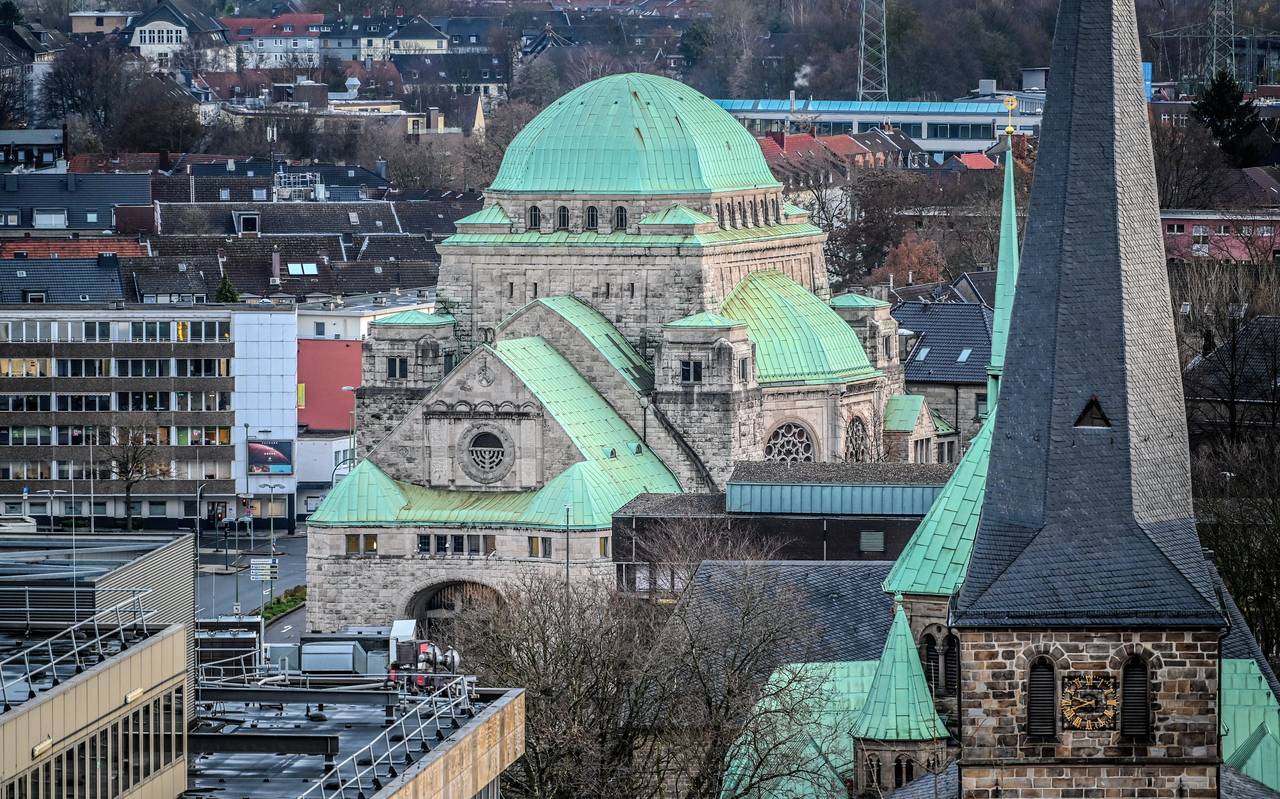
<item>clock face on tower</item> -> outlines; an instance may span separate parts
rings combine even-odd
[[[1080,730],[1114,730],[1119,704],[1115,678],[1110,675],[1080,674],[1069,675],[1064,678],[1060,704],[1064,724],[1070,728]]]

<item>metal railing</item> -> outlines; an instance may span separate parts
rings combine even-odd
[[[127,649],[131,642],[151,634],[146,619],[156,611],[142,607],[142,599],[151,589],[117,589],[94,589],[93,598],[85,600],[89,610],[95,608],[103,595],[122,594],[127,597],[110,606],[94,610],[90,616],[64,627],[54,634],[0,661],[0,699],[3,703],[1,712],[11,711],[15,704],[36,696],[41,690],[49,690],[61,684],[57,668],[74,666],[74,674],[82,673],[87,662],[99,662],[108,656]],[[29,629],[44,624],[66,612],[67,608],[54,608],[40,611],[39,595],[67,597],[67,588],[24,588],[25,600],[23,608],[7,608],[0,616],[11,622],[21,619]],[[36,681],[51,680],[46,688],[37,687]]]
[[[202,684],[218,685],[227,684],[248,685],[257,680],[275,675],[274,667],[263,657],[260,649],[255,649],[227,658],[200,664],[198,668],[198,681]]]
[[[430,750],[432,745],[446,740],[451,733],[445,731],[445,724],[452,730],[461,728],[458,718],[471,718],[474,714],[470,701],[467,678],[463,676],[448,676],[447,681],[383,730],[377,737],[326,772],[324,776],[300,795],[297,799],[363,799],[383,789],[385,780],[395,779],[405,769]],[[361,761],[366,761],[368,765],[360,766]]]

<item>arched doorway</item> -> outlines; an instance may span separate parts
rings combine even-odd
[[[502,598],[494,588],[478,583],[463,581],[452,581],[434,585],[419,591],[407,603],[406,613],[417,620],[427,637],[432,637],[438,634],[444,622],[457,615],[464,607],[482,603],[497,604]]]

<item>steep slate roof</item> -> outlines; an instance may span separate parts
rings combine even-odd
[[[997,270],[984,270],[986,271],[964,272],[952,282],[952,286],[966,301],[984,304],[994,308],[997,278]]]
[[[489,191],[618,195],[704,193],[781,187],[771,174],[751,134],[727,112],[695,90],[676,81],[659,76],[631,73],[608,76],[589,82],[562,96],[534,118],[512,141]]]
[[[146,257],[120,259],[121,279],[129,302],[143,302],[146,295],[191,295],[204,294],[207,300],[212,300],[221,277],[216,258],[211,255],[196,259]]]
[[[756,346],[755,358],[758,383],[763,384],[817,384],[840,383],[871,378],[879,374],[868,361],[857,334],[822,300],[780,272],[766,270],[749,273],[733,290],[720,307],[720,314],[746,322],[749,336]]]
[[[449,198],[394,201],[393,206],[404,233],[431,234],[437,239],[456,233],[455,222],[481,209],[482,200],[468,196],[460,198]]]
[[[944,739],[950,735],[937,714],[905,612],[899,602],[896,606],[893,621],[869,691],[852,729],[852,735],[856,738],[878,741],[924,741]]]
[[[1216,349],[1191,363],[1184,375],[1186,397],[1207,400],[1219,399],[1241,402],[1255,400],[1270,402],[1275,399],[1280,370],[1275,355],[1280,349],[1280,316],[1259,316],[1246,322],[1235,334]]]
[[[943,770],[940,774],[925,774],[908,783],[903,787],[895,789],[893,793],[894,799],[956,799],[960,796],[959,785],[959,770],[958,761],[952,760]]]
[[[1220,771],[1220,794],[1223,799],[1280,799],[1280,791],[1274,790],[1228,766],[1224,766]]]
[[[956,602],[956,627],[1089,625],[1222,627],[1224,619],[1196,532],[1192,507],[1184,403],[1173,331],[1134,6],[1122,0],[1063,0],[1059,15],[1021,273],[1011,324],[1021,332],[1009,344],[985,499],[970,566]],[[1108,420],[1105,425],[1089,414],[1096,403]]]
[[[563,527],[565,504],[571,507],[569,526],[574,529],[609,529],[614,511],[642,492],[679,492],[678,482],[657,457],[639,441],[639,437],[561,354],[540,337],[506,340],[481,348],[501,360],[526,386],[571,439],[583,460],[575,463],[535,491],[490,492],[440,489],[393,481],[370,460],[363,461],[327,496],[308,523],[340,526],[423,525],[444,524],[507,527]]]
[[[344,203],[332,202],[216,202],[179,204],[157,203],[160,232],[188,235],[237,234],[233,219],[233,212],[258,212],[260,221],[260,230],[263,235],[281,234],[398,233],[402,231],[390,203],[378,201]]]
[[[542,298],[532,301],[551,310],[575,328],[621,376],[637,392],[648,392],[653,388],[654,376],[652,368],[631,346],[613,324],[591,305],[570,294]]]
[[[0,261],[0,304],[21,303],[27,302],[24,292],[46,292],[45,303],[103,302],[124,298],[117,261],[111,259],[62,259],[42,260],[19,259]]]
[[[983,384],[987,379],[987,367],[991,359],[993,311],[983,305],[968,303],[903,302],[890,312],[901,328],[908,330],[920,336],[904,364],[907,383]]]

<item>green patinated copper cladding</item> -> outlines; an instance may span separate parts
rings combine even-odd
[[[1266,785],[1273,790],[1280,791],[1280,705],[1255,661],[1248,659],[1223,659],[1221,673],[1221,694],[1219,718],[1222,735],[1222,755],[1225,764]]]
[[[782,212],[784,216],[797,215],[809,215],[811,212],[807,209],[789,202],[783,204]]]
[[[710,247],[729,244],[763,242],[803,236],[818,236],[825,235],[821,229],[809,223],[795,223],[684,234],[659,234],[614,232],[608,233],[555,231],[550,233],[527,231],[520,233],[469,233],[463,230],[439,242],[437,247],[490,246],[536,246],[541,247],[564,246],[619,247]]]
[[[940,411],[931,408],[931,415],[935,428],[939,435],[949,435],[956,432],[955,428],[943,415]]]
[[[749,336],[756,346],[757,381],[761,384],[824,384],[841,383],[878,377],[879,373],[869,363],[857,334],[821,299],[779,271],[765,270],[750,273],[733,289],[720,308],[721,315],[745,321]]]
[[[1005,159],[1002,209],[993,320],[991,359],[988,369],[988,396],[993,403],[999,388],[999,380],[1003,371],[1019,264],[1017,213],[1014,174],[1013,142],[1010,135]]]
[[[609,529],[613,512],[640,493],[678,493],[681,488],[673,475],[570,363],[539,336],[499,342],[487,350],[495,355],[521,380],[570,439],[584,460],[569,467],[535,491],[494,492],[438,489],[394,481],[366,459],[331,491],[308,522],[319,526],[411,526],[428,525],[535,528],[564,528],[566,506],[570,506],[569,525],[571,529]]]
[[[455,318],[449,314],[431,314],[418,310],[407,310],[376,319],[369,324],[380,326],[408,326],[437,327],[455,324]]]
[[[683,205],[676,204],[644,217],[640,222],[640,226],[659,225],[682,225],[715,224],[716,220],[705,214]]]
[[[952,475],[923,518],[886,579],[884,587],[887,592],[918,595],[949,596],[959,589],[967,571],[985,491],[992,435],[996,410],[992,410],[957,465]]]
[[[808,727],[808,733],[791,735],[792,730],[784,730],[785,737],[794,739],[794,752],[787,752],[789,775],[770,781],[767,796],[794,799],[815,799],[844,794],[844,780],[854,767],[853,753],[848,734],[869,693],[878,662],[872,660],[787,664],[772,674],[764,690],[758,714],[783,713],[782,698],[788,690],[812,697],[812,709],[785,710],[795,724]],[[745,733],[729,751],[722,797],[765,796],[765,791],[749,792],[750,784],[760,777],[753,766],[759,759],[760,747]],[[772,749],[776,740],[764,744]]]
[[[560,316],[579,331],[598,352],[614,367],[633,389],[646,393],[653,388],[654,376],[652,368],[627,342],[623,336],[609,320],[593,307],[574,296],[558,295],[532,301],[546,307]]]
[[[850,292],[834,296],[830,303],[833,308],[866,308],[891,307],[888,302],[865,295],[852,292]]]
[[[937,714],[905,612],[899,602],[896,606],[893,622],[867,696],[853,724],[852,735],[856,738],[877,741],[928,741],[948,738],[948,733],[944,723]]]
[[[715,329],[730,328],[747,324],[741,320],[735,319],[709,312],[702,312],[664,324],[663,327],[676,328],[706,328]]]
[[[470,215],[463,217],[455,222],[455,227],[464,227],[472,225],[509,225],[513,222],[499,205],[495,204],[486,207]]]
[[[608,76],[582,85],[552,103],[521,130],[508,147],[490,191],[562,195],[670,195],[782,188],[770,171],[753,136],[737,120],[711,100],[684,84],[659,76],[633,73]]]
[[[905,395],[892,395],[886,402],[884,413],[884,431],[889,432],[914,432],[926,399],[920,395]]]

